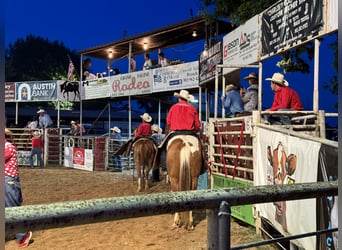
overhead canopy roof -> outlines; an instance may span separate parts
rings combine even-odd
[[[110,60],[115,60],[130,56],[129,55],[129,44],[132,44],[131,52],[133,55],[142,54],[146,52],[153,51],[160,49],[167,48],[204,39],[211,34],[206,35],[208,28],[207,30],[206,20],[202,17],[199,17],[152,31],[129,37],[110,43],[98,46],[80,51],[81,54],[92,57],[107,60],[110,52],[113,56]],[[217,20],[217,25],[214,24],[212,30],[212,35],[214,35],[216,27],[218,28],[218,35],[225,34],[232,30],[231,25],[232,24],[222,21]],[[143,49],[146,42],[147,50]],[[195,31],[197,36],[192,36]]]

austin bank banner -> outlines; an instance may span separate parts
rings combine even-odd
[[[53,101],[57,100],[57,81],[51,80],[53,81],[26,82],[17,82],[15,83],[16,93],[16,101],[28,102],[33,101]]]
[[[317,182],[318,160],[319,152],[321,145],[320,143],[282,134],[277,132],[271,132],[267,130],[258,128],[257,133],[257,161],[254,170],[255,177],[254,182],[255,185],[289,185],[297,183]],[[270,221],[273,226],[284,236],[293,235],[316,231],[316,199],[303,199],[305,200],[284,201],[260,204],[256,204],[256,208],[260,215]],[[297,245],[305,249],[316,249],[316,237],[308,237],[292,241]]]
[[[143,71],[135,72],[127,74],[122,74],[115,76],[110,77],[110,96],[113,97],[126,96],[130,96],[146,94],[152,93],[152,70],[147,70]]]
[[[261,29],[262,37],[261,41],[262,45],[262,56],[274,53],[286,47],[291,47],[295,45],[295,43],[301,40],[305,40],[309,37],[318,34],[319,31],[323,30],[323,0],[288,0],[284,1],[280,1],[262,13]]]

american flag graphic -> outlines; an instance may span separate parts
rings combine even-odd
[[[69,60],[68,75],[68,81],[73,81],[73,73],[75,69],[75,68],[71,59],[69,55]]]

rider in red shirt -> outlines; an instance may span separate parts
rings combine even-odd
[[[180,93],[174,93],[175,96],[178,97],[178,103],[174,104],[169,111],[166,121],[168,126],[170,126],[170,131],[191,131],[198,132],[200,128],[200,123],[197,111],[194,106],[193,106],[187,102],[195,99],[189,92],[185,90],[181,90]]]
[[[152,117],[147,113],[145,113],[139,117],[143,118],[142,119],[142,123],[139,125],[138,130],[134,136],[133,141],[139,136],[143,136],[150,137],[152,133],[151,128],[150,122],[152,121]]]

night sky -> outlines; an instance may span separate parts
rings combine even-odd
[[[153,1],[149,0],[139,1],[118,1],[99,0],[95,1],[68,1],[64,0],[52,1],[35,0],[31,1],[19,0],[14,1],[5,0],[5,46],[19,38],[24,38],[27,34],[31,34],[47,38],[51,41],[56,40],[62,41],[69,49],[81,50],[111,42],[123,38],[123,34],[131,36],[180,22],[191,18],[190,13],[191,8],[194,16],[198,16],[200,6],[197,0]],[[320,58],[320,75],[319,79],[320,89],[320,95],[319,108],[331,112],[338,112],[332,107],[337,101],[337,96],[332,96],[328,90],[323,89],[323,85],[335,74],[334,70],[331,66],[333,61],[333,51],[326,48],[337,36],[330,36],[322,40]],[[305,109],[312,109],[313,104],[313,69],[310,74],[290,73],[285,76],[291,85],[300,95]],[[165,54],[171,59],[182,59],[186,61],[196,61],[205,44],[201,41],[196,43],[167,50]],[[263,63],[263,78],[271,77],[274,72],[283,71],[275,65],[280,57],[273,57]],[[273,99],[273,94],[270,89],[268,81],[263,81],[263,107],[271,106]],[[127,72],[127,61],[123,62],[113,62],[111,67],[118,67],[122,73]],[[95,64],[93,71],[101,72],[106,70],[106,61]],[[137,60],[137,69],[141,68],[143,60],[141,55]],[[242,77],[250,71],[243,70]],[[242,85],[246,87],[248,83],[243,80]],[[157,57],[157,53],[152,54],[152,59]]]

